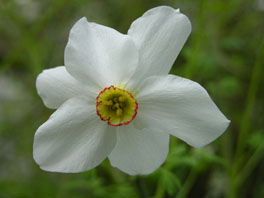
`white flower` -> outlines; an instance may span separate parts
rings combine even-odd
[[[213,102],[204,88],[197,83],[168,73],[191,31],[191,24],[187,17],[176,10],[166,6],[162,6],[151,9],[132,23],[127,35],[122,34],[113,29],[93,23],[87,22],[86,18],[82,18],[71,29],[68,43],[65,50],[65,65],[51,69],[45,70],[38,76],[36,84],[38,92],[47,108],[57,109],[45,123],[37,129],[34,140],[34,158],[41,168],[48,171],[65,172],[79,172],[88,170],[97,166],[108,156],[111,165],[131,175],[140,174],[149,174],[158,168],[164,161],[168,153],[170,135],[174,135],[194,147],[201,147],[211,142],[223,133],[229,124],[229,122]]]

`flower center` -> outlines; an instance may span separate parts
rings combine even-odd
[[[97,97],[96,106],[97,113],[101,120],[109,122],[108,123],[108,125],[115,126],[119,126],[126,125],[133,121],[136,116],[138,107],[138,104],[135,98],[134,98],[132,94],[125,90],[116,87],[112,86],[108,87],[101,91]]]

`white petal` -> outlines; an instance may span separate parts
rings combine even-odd
[[[83,98],[71,98],[58,108],[58,110],[53,114],[52,114],[48,121],[38,128],[34,140],[33,153],[35,161],[39,164],[41,168],[48,171],[63,172],[78,172],[88,170],[94,168],[99,164],[107,157],[114,147],[116,143],[116,135],[115,128],[108,126],[104,121],[103,123],[96,114],[95,106],[90,104]]]
[[[66,69],[77,79],[87,83],[96,85],[100,89],[110,85],[120,83],[126,83],[126,82],[134,72],[138,63],[138,52],[132,39],[128,36],[120,33],[113,29],[93,23],[87,22],[86,18],[82,18],[75,24],[71,30],[68,43],[65,50],[65,61]]]
[[[139,81],[149,76],[156,75],[168,74],[175,60],[187,39],[191,31],[191,24],[188,18],[177,10],[170,7],[165,6],[161,6],[148,10],[144,15],[133,22],[128,32],[128,33],[133,39],[136,45],[139,50],[139,66],[134,76],[133,77]]]
[[[67,100],[72,97],[74,97],[80,95],[86,95],[87,97],[91,97],[91,99],[96,97],[96,93],[91,91],[81,83],[74,79],[66,70],[64,66],[54,68],[45,70],[40,74],[38,76],[36,81],[36,85],[37,91],[44,103],[48,108],[55,109],[57,108]]]
[[[169,147],[169,135],[164,133],[158,132],[155,130],[144,129],[142,130],[138,130],[134,128],[132,124],[126,126],[118,127],[117,132],[117,143],[115,147],[109,156],[110,161],[112,166],[116,167],[125,172],[132,175],[141,174],[148,174],[154,171],[161,166],[161,165],[165,160],[167,156]]]
[[[221,135],[225,131],[228,126],[230,121],[223,115],[211,99],[205,89],[198,84],[190,80],[172,75],[170,75],[163,77],[150,77],[144,82],[137,97],[139,105],[137,117],[140,120],[145,123],[145,127],[147,127],[162,130],[171,134],[183,140],[194,147],[201,147],[211,142]]]

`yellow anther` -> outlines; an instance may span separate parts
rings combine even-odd
[[[120,117],[121,115],[122,117],[123,112],[124,111],[120,108],[119,107],[116,111],[116,115]]]
[[[104,104],[108,106],[109,106],[113,105],[113,101],[111,100],[107,100],[109,101],[104,101]]]
[[[119,108],[119,103],[115,103],[114,106],[115,108]]]
[[[120,103],[121,102],[124,102],[125,101],[125,97],[121,96],[120,95],[118,99]]]

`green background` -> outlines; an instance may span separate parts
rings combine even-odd
[[[264,122],[263,118],[264,110],[263,80],[264,68],[264,0],[117,0],[0,0],[0,198],[69,198],[117,198],[121,197],[128,198],[160,197],[195,198],[226,198],[259,198],[264,197]],[[192,33],[176,61],[171,73],[197,81],[207,89],[210,95],[222,112],[232,121],[227,131],[218,139],[209,145],[200,149],[194,149],[176,138],[171,138],[169,155],[163,166],[149,176],[129,176],[110,166],[109,161],[105,160],[102,164],[95,169],[77,174],[63,174],[46,172],[39,169],[32,157],[32,147],[34,134],[39,125],[45,122],[53,111],[45,108],[35,90],[35,79],[42,70],[63,64],[63,55],[69,32],[73,24],[82,16],[86,16],[88,20],[114,28],[121,32],[126,33],[131,23],[149,9],[161,5],[169,5],[175,8],[180,8],[182,13],[186,14],[191,20],[193,27]]]

